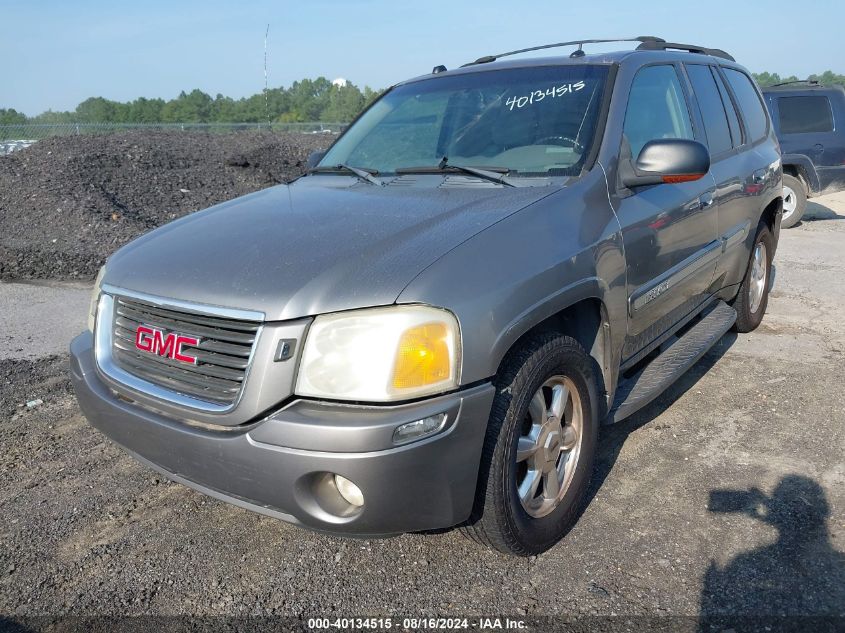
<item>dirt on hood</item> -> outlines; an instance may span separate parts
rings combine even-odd
[[[40,141],[29,147],[0,158],[0,280],[26,279],[92,280],[107,256],[122,245],[149,230],[199,209],[293,179],[302,173],[309,153],[327,147],[336,137],[325,135],[283,134],[268,132],[207,133],[173,131],[137,131],[121,133],[56,137]]]

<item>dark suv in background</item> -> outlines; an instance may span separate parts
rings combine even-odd
[[[782,226],[786,228],[796,225],[801,219],[805,211],[808,198],[845,189],[845,88],[838,86],[824,87],[810,80],[806,81],[787,82],[766,88],[763,92],[774,123],[776,133],[781,146],[784,176],[784,205]]]
[[[71,371],[81,408],[92,424],[154,469],[214,497],[313,529],[366,537],[463,525],[470,537],[505,552],[525,556],[546,550],[563,536],[578,516],[593,470],[600,424],[621,421],[657,397],[729,330],[752,331],[765,315],[782,208],[781,156],[762,97],[748,72],[723,51],[640,37],[632,50],[589,55],[581,47],[597,40],[556,44],[484,57],[451,71],[441,68],[393,86],[361,115],[303,177],[184,217],[125,246],[108,259],[93,292],[89,330],[73,340]],[[563,45],[578,46],[571,54],[540,59],[516,58],[517,53]]]

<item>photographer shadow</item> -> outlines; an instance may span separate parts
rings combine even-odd
[[[814,480],[803,475],[791,474],[783,477],[770,496],[755,488],[746,491],[726,490],[711,490],[709,508],[711,512],[744,514],[775,528],[779,534],[776,542],[738,555],[721,569],[712,561],[705,576],[701,598],[701,631],[708,631],[729,624],[723,619],[754,616],[770,617],[789,630],[791,625],[802,627],[811,624],[802,618],[813,617],[830,619],[815,622],[811,629],[823,630],[845,624],[845,554],[833,548],[827,528],[830,507],[822,487]]]

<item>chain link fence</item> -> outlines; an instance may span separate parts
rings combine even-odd
[[[51,124],[22,124],[0,125],[0,156],[28,146],[40,139],[56,136],[96,134],[135,130],[228,133],[238,131],[265,131],[310,134],[336,134],[341,132],[346,124],[331,122],[307,122],[285,123],[156,123],[144,124],[122,123],[73,123]]]

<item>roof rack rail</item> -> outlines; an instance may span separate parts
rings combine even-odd
[[[510,56],[534,51],[557,47],[574,46],[578,46],[578,50],[572,54],[575,56],[581,56],[575,54],[582,49],[584,44],[608,43],[617,42],[640,42],[641,44],[652,43],[661,43],[666,41],[662,39],[652,36],[637,36],[639,37],[627,38],[593,39],[569,41],[526,48],[494,55],[490,55],[481,57],[472,62],[463,65],[462,67],[492,62],[502,57]]]
[[[819,80],[815,79],[801,79],[797,80],[791,80],[782,82],[768,86],[771,88],[784,86],[798,84],[807,84],[811,86],[821,86]]]
[[[637,48],[637,50],[679,50],[722,58],[731,61],[736,61],[733,56],[723,50],[704,47],[702,46],[670,42],[663,40],[656,41],[651,40],[642,42]]]

